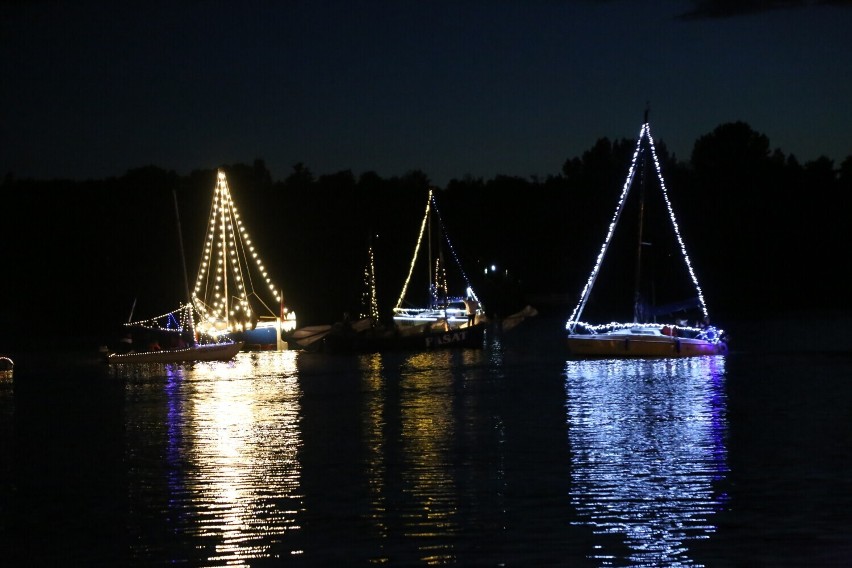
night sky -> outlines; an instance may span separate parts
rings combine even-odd
[[[653,132],[680,159],[688,159],[695,140],[722,124],[741,120],[769,138],[771,145],[803,162],[826,156],[838,163],[852,153],[852,40],[852,1],[571,1],[567,0],[397,1],[180,2],[12,1],[0,2],[0,109],[0,175],[40,179],[98,179],[125,174],[126,170],[152,164],[185,175],[194,170],[263,159],[275,179],[284,179],[300,161],[317,174],[373,171],[386,178],[421,169],[437,186],[465,177],[558,175],[565,159],[579,155],[601,137],[635,139],[646,103],[650,103]]]

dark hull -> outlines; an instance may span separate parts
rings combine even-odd
[[[332,353],[367,353],[391,351],[429,351],[442,349],[463,348],[483,348],[485,324],[481,323],[469,328],[465,327],[453,329],[446,331],[442,330],[438,331],[426,330],[415,333],[401,333],[397,331],[378,331],[370,330],[357,333],[337,332],[330,333],[324,337],[319,350]]]

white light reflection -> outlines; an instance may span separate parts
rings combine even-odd
[[[566,365],[567,412],[572,461],[572,502],[583,525],[590,526],[595,534],[591,556],[604,566],[622,565],[647,566],[696,565],[689,555],[688,541],[709,538],[715,531],[713,516],[724,504],[727,497],[714,491],[714,483],[724,477],[727,471],[724,440],[727,433],[724,385],[725,359],[719,356],[684,359],[568,361]]]
[[[182,421],[186,471],[181,494],[173,497],[191,501],[186,510],[197,511],[198,517],[188,530],[215,543],[215,555],[208,558],[210,562],[225,562],[229,565],[250,564],[253,559],[270,557],[270,544],[282,541],[287,530],[298,529],[297,514],[301,506],[299,449],[302,443],[299,421],[301,397],[293,351],[241,353],[233,363],[199,365],[187,370],[184,377],[186,408]]]

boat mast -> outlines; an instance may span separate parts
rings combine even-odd
[[[427,240],[427,254],[428,292],[429,296],[428,307],[431,308],[436,304],[437,296],[433,287],[432,270],[433,272],[432,259],[432,216],[431,211],[433,196],[431,187],[428,194],[427,213],[427,230],[426,234]]]
[[[640,177],[640,193],[638,217],[638,236],[636,258],[635,283],[634,292],[634,310],[633,319],[634,323],[640,323],[640,319],[644,319],[644,311],[642,307],[641,280],[641,267],[643,240],[644,217],[645,195],[646,190],[647,154],[647,149],[641,148]],[[644,115],[644,123],[646,130],[648,123],[648,115],[649,111],[647,106]]]
[[[230,202],[224,203],[226,198],[230,201],[230,194],[229,189],[225,190],[226,186],[225,175],[224,171],[218,170],[217,175],[217,183],[219,190],[221,217],[221,222],[222,240],[221,244],[223,261],[222,268],[224,318],[227,331],[231,331],[231,323],[228,286],[228,275],[229,269],[228,260],[228,236],[227,231],[228,227]]]
[[[179,247],[181,257],[185,288],[185,292],[188,304],[188,319],[191,335],[191,341],[194,346],[196,343],[194,324],[192,298],[189,289],[188,276],[182,233],[176,189],[173,186],[173,196],[176,218]]]

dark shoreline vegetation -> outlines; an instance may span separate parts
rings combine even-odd
[[[152,165],[131,170],[121,177],[86,181],[17,179],[9,172],[0,186],[3,199],[0,346],[6,352],[64,346],[87,348],[113,337],[136,301],[135,315],[154,316],[174,309],[185,295],[172,196],[177,191],[190,283],[194,279],[210,208],[217,165],[182,176]],[[837,164],[825,157],[801,164],[795,157],[771,148],[768,138],[741,122],[722,125],[696,141],[688,162],[667,153],[664,139],[657,140],[657,151],[680,229],[712,315],[718,320],[756,320],[792,310],[848,311],[851,307],[847,244],[851,242],[852,155]],[[236,203],[274,282],[283,288],[287,305],[297,312],[300,325],[334,322],[343,312],[358,310],[367,240],[373,237],[380,308],[384,316],[393,307],[408,268],[429,181],[428,173],[414,170],[400,177],[382,178],[377,172],[316,174],[306,164],[296,164],[284,180],[273,180],[262,159],[250,164],[224,165]],[[601,139],[580,157],[567,159],[559,173],[531,178],[497,175],[490,179],[463,177],[437,189],[440,211],[468,273],[492,315],[505,315],[530,303],[545,313],[568,315],[582,288],[606,232],[636,141]],[[496,276],[484,267],[497,265]]]

